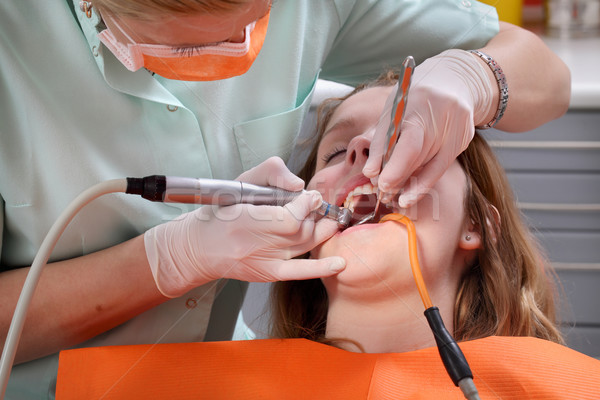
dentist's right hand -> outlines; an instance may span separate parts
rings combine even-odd
[[[336,222],[325,217],[316,222],[310,213],[321,205],[322,197],[317,191],[308,191],[283,207],[242,204],[225,207],[205,206],[186,214],[175,220],[156,226],[145,233],[144,238],[146,253],[157,287],[165,297],[177,297],[202,284],[221,278],[229,278],[253,282],[308,279],[329,276],[339,272],[345,268],[345,260],[339,256],[317,260],[292,258],[307,252],[336,233],[338,229]],[[290,172],[280,158],[273,157],[239,176],[237,180],[259,185],[274,186],[293,191],[300,191],[305,183]]]

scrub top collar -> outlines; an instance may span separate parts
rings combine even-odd
[[[156,80],[150,72],[143,68],[134,72],[127,70],[105,46],[100,41],[97,35],[102,21],[94,7],[89,18],[85,12],[80,9],[78,0],[69,0],[72,6],[82,31],[88,43],[90,51],[94,58],[99,69],[108,85],[120,92],[152,101],[175,106],[186,109],[186,107],[162,85]]]

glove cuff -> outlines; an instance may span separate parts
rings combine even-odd
[[[185,292],[184,290],[176,290],[181,286],[181,282],[178,282],[178,274],[170,273],[172,263],[167,262],[161,259],[160,239],[156,237],[161,235],[157,226],[145,232],[144,237],[144,242],[147,259],[155,281],[156,286],[163,296],[170,298],[174,298]]]
[[[165,297],[172,298],[179,297],[191,289],[205,282],[195,282],[194,277],[195,269],[189,267],[190,261],[185,258],[186,253],[177,247],[183,240],[172,239],[175,234],[173,230],[179,228],[175,224],[185,223],[187,221],[178,220],[155,226],[144,233],[144,242],[147,259],[155,281],[157,288]]]

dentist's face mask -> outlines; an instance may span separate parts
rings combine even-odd
[[[165,78],[176,80],[199,81],[209,81],[226,79],[244,74],[250,68],[261,49],[265,39],[269,18],[268,13],[258,20],[246,26],[244,31],[245,37],[244,42],[240,43],[222,42],[212,45],[202,46],[187,50],[164,45],[146,44],[138,44],[121,28],[115,20],[111,19],[112,25],[117,27],[131,43],[125,44],[118,41],[108,28],[98,34],[100,40],[119,60],[129,71],[136,71],[143,67]]]

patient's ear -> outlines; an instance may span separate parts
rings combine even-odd
[[[482,247],[482,241],[481,237],[482,227],[478,224],[471,220],[465,222],[459,242],[459,248],[466,250],[474,250]],[[491,204],[488,204],[488,209],[493,221],[486,217],[486,225],[487,231],[494,243],[497,241],[497,237],[500,231],[501,218],[497,208]]]
[[[460,249],[467,250],[475,250],[481,248],[482,243],[480,231],[480,227],[472,221],[470,220],[465,223],[461,232],[461,236],[458,245]]]

